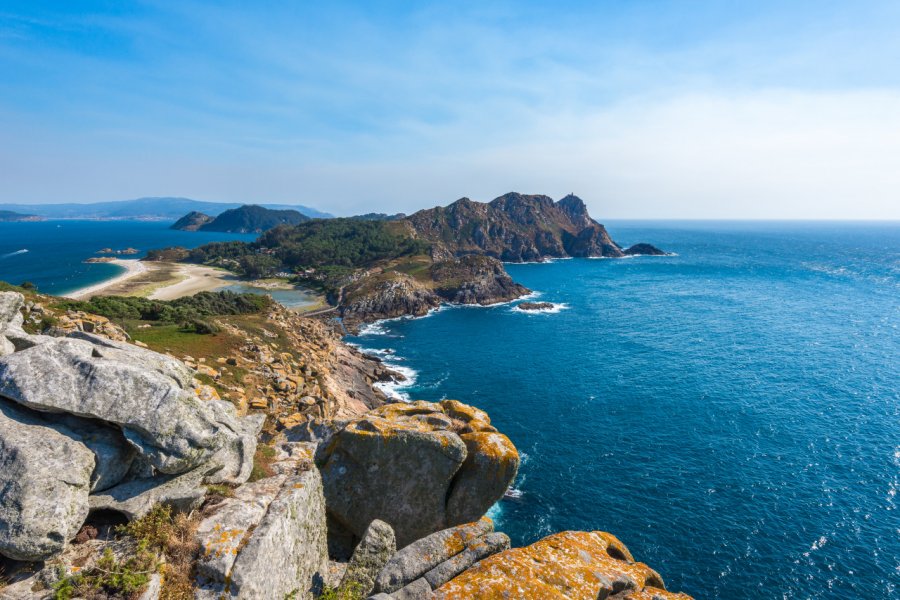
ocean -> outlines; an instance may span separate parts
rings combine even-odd
[[[369,326],[350,341],[373,351],[414,377],[393,391],[415,399],[456,398],[485,409],[519,449],[523,460],[515,486],[519,499],[502,501],[489,513],[518,546],[560,530],[606,530],[618,536],[638,558],[659,571],[669,587],[704,599],[781,598],[900,598],[900,302],[900,223],[607,222],[612,237],[621,243],[650,242],[678,256],[619,259],[577,259],[508,266],[509,273],[555,309],[537,314],[518,311],[513,303],[485,308],[444,308],[425,318],[392,320]]]
[[[0,280],[17,285],[27,280],[37,285],[39,291],[50,294],[63,294],[111,279],[124,272],[123,268],[115,265],[99,263],[83,263],[85,259],[100,256],[96,251],[107,248],[118,250],[132,247],[140,251],[135,255],[125,255],[120,258],[141,258],[148,250],[171,246],[182,246],[191,248],[213,241],[243,240],[252,241],[257,234],[239,234],[177,231],[169,229],[171,222],[153,221],[112,221],[48,220],[37,222],[0,222]]]

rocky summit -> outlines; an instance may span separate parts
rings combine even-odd
[[[438,207],[417,212],[406,218],[418,236],[433,243],[437,256],[476,254],[483,254],[508,262],[540,261],[549,258],[578,257],[621,257],[629,253],[613,241],[604,226],[591,218],[583,201],[575,195],[569,195],[555,202],[549,196],[520,194],[512,192],[499,197],[486,204],[463,198],[445,207]],[[650,244],[640,244],[651,249]]]
[[[615,537],[601,532],[562,532],[524,548],[510,548],[510,541],[485,515],[515,481],[520,457],[511,440],[495,428],[486,412],[458,401],[391,403],[372,386],[393,375],[376,361],[347,346],[323,323],[297,316],[275,305],[263,316],[219,317],[217,335],[202,347],[203,355],[175,357],[132,342],[128,332],[109,320],[82,310],[59,310],[52,299],[0,291],[0,598],[20,600],[81,597],[202,600],[283,598],[306,599],[552,598],[683,599],[688,596],[668,593],[658,573],[636,561]],[[482,273],[488,287],[496,281],[495,258],[471,255],[433,264],[443,294],[460,295],[476,302],[484,296],[478,286],[459,285],[457,269]],[[502,287],[485,293],[518,293],[518,289]]]

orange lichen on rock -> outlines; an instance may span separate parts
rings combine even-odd
[[[507,550],[485,559],[442,586],[436,592],[437,598],[444,600],[515,598],[523,600],[594,600],[607,597],[622,600],[690,600],[690,596],[666,591],[661,577],[647,565],[634,561],[624,544],[608,533],[567,531],[552,535],[526,547]]]

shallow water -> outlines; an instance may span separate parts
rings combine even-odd
[[[108,280],[124,272],[123,267],[101,263],[83,263],[86,259],[99,256],[96,251],[107,247],[116,250],[132,247],[140,251],[135,255],[124,255],[120,258],[142,258],[148,250],[172,246],[194,247],[213,241],[241,240],[250,241],[256,238],[256,234],[234,234],[214,232],[188,232],[169,229],[171,222],[149,221],[103,221],[50,220],[39,222],[0,222],[0,280],[18,285],[26,280],[36,284],[41,292],[52,294],[63,294]]]
[[[601,529],[615,533],[641,559],[661,572],[669,587],[703,598],[892,598],[900,596],[900,420],[900,225],[854,223],[609,223],[612,237],[626,244],[647,240],[678,256],[603,260],[569,260],[507,267],[513,277],[561,309],[532,315],[509,306],[443,309],[427,318],[380,323],[350,341],[381,351],[385,359],[415,372],[414,384],[398,391],[422,399],[458,398],[488,410],[494,422],[519,447],[524,459],[516,485],[523,497],[500,503],[491,513],[516,544],[526,544],[561,529]]]

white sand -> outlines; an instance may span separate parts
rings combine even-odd
[[[135,276],[147,271],[147,266],[138,259],[122,259],[114,258],[107,263],[120,266],[126,269],[125,273],[113,278],[100,283],[77,290],[64,295],[64,297],[75,299],[81,299],[95,295],[110,287],[121,283]]]

